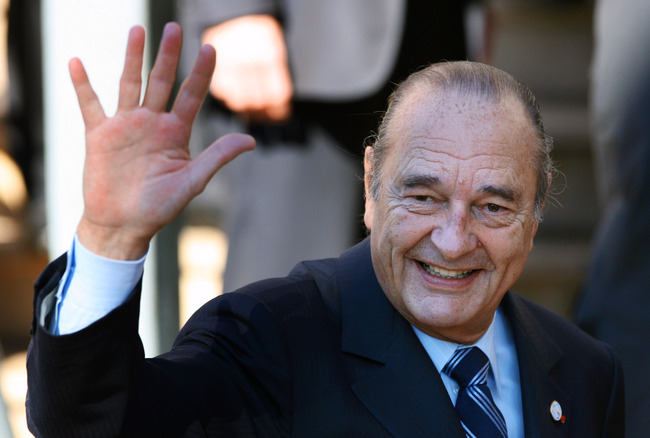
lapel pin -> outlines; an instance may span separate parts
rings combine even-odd
[[[566,417],[564,416],[562,412],[562,408],[559,402],[555,400],[551,403],[550,408],[550,413],[554,421],[558,422],[558,421],[563,423],[566,421]]]

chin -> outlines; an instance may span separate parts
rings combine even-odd
[[[472,303],[462,300],[450,300],[449,297],[427,297],[413,306],[406,303],[407,320],[424,332],[436,337],[436,333],[443,333],[447,332],[452,333],[458,330],[462,331],[464,327],[472,327],[480,316],[477,312],[467,311],[476,307],[476,303]]]

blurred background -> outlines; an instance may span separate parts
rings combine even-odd
[[[82,58],[108,114],[114,110],[117,84],[128,28],[135,23],[146,25],[154,48],[163,23],[174,18],[176,6],[172,0],[141,1],[65,0],[0,0],[0,360],[0,387],[3,396],[0,411],[0,438],[30,436],[24,427],[25,356],[30,337],[32,284],[47,262],[68,249],[80,211],[83,150],[83,128],[67,73],[67,60],[74,55]],[[514,290],[571,319],[573,305],[586,275],[590,247],[599,216],[596,197],[587,113],[589,69],[592,50],[593,1],[580,0],[494,0],[495,29],[491,62],[528,84],[539,99],[549,135],[555,138],[554,159],[562,173],[555,183],[555,191],[525,271]],[[145,296],[142,331],[148,355],[168,348],[178,328],[191,312],[222,289],[221,284],[228,241],[219,226],[218,188],[211,187],[177,222],[168,227],[157,239],[147,264],[149,295]]]

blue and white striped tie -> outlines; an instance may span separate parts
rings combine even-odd
[[[487,377],[490,366],[488,358],[478,347],[461,347],[456,350],[442,371],[456,381],[460,385],[456,405],[456,409],[462,425],[468,438],[507,438],[506,424],[503,416],[494,402],[490,391],[487,385]]]

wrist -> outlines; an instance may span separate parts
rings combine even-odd
[[[145,256],[148,251],[151,238],[145,238],[137,236],[137,234],[121,228],[110,227],[94,224],[82,217],[77,228],[77,237],[80,243],[89,251],[98,256],[114,260],[138,260]]]

